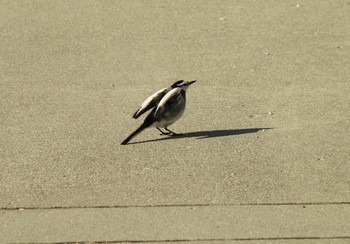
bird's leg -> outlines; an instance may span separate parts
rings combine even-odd
[[[165,126],[165,130],[169,131],[171,135],[181,135],[181,133],[176,133],[170,130],[166,127]]]
[[[157,127],[155,128],[161,132],[161,135],[170,135],[170,131],[168,134],[167,132],[163,132],[160,128]]]

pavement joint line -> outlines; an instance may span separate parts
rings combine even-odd
[[[160,208],[183,207],[213,207],[236,206],[299,206],[322,205],[350,205],[350,202],[315,202],[293,203],[252,203],[230,204],[180,204],[158,205],[125,205],[103,206],[64,206],[42,207],[18,207],[12,208],[0,207],[0,211],[26,210],[53,210],[76,209],[96,209],[129,208]]]
[[[224,241],[271,241],[294,240],[325,240],[350,239],[350,236],[335,236],[325,237],[309,236],[303,237],[298,236],[294,237],[274,237],[252,238],[231,238],[223,239],[225,238],[191,239],[175,239],[153,240],[126,240],[104,241],[89,241],[55,242],[41,242],[35,244],[78,244],[89,243],[93,244],[112,243],[143,243],[178,242],[201,242]],[[29,243],[24,242],[22,243],[16,243],[19,244],[34,244],[29,242]]]

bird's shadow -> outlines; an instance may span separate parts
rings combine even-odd
[[[272,129],[274,128],[247,128],[245,129],[236,129],[216,130],[198,131],[194,132],[184,133],[176,135],[169,136],[165,136],[161,138],[142,141],[127,143],[130,144],[136,144],[159,141],[176,139],[187,138],[205,139],[210,138],[229,136],[239,135],[244,134],[255,133],[262,130],[267,130]]]

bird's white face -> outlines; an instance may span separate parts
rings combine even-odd
[[[185,85],[181,86],[182,90],[185,91],[189,88],[189,84],[183,84]]]
[[[192,81],[184,81],[178,84],[177,83],[177,87],[182,88],[182,90],[186,91],[190,85],[196,82],[196,80]]]

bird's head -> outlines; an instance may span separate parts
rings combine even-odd
[[[188,87],[192,84],[196,82],[196,80],[190,81],[178,80],[180,81],[177,81],[170,87],[175,88],[182,88],[183,90],[187,90]]]

